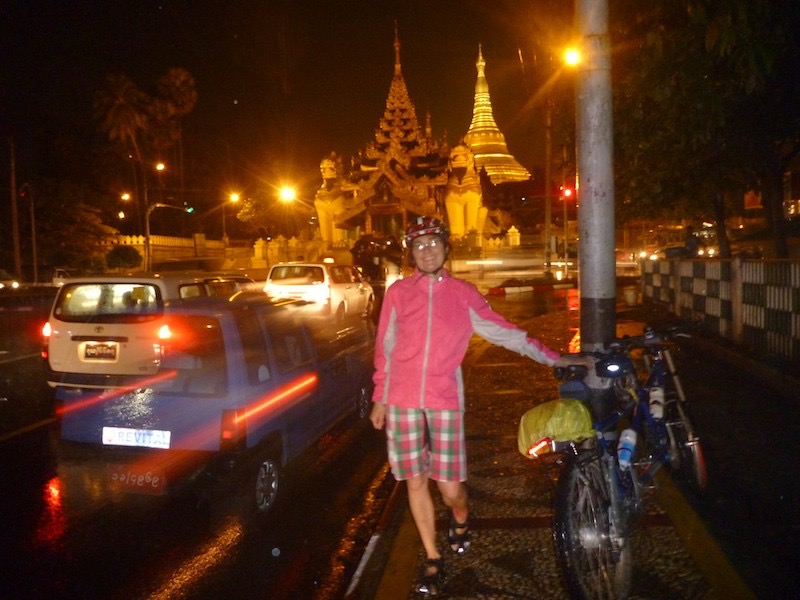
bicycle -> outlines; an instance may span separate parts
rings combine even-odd
[[[686,412],[686,398],[671,355],[674,337],[686,334],[674,328],[660,335],[653,327],[646,327],[644,335],[613,340],[603,352],[582,352],[561,356],[553,373],[561,382],[558,400],[542,404],[527,412],[520,424],[519,449],[528,458],[555,457],[560,470],[556,485],[554,527],[557,555],[569,590],[575,598],[626,598],[630,591],[633,560],[630,538],[636,517],[643,513],[645,492],[655,488],[655,476],[662,466],[667,466],[675,478],[687,484],[696,492],[701,492],[707,484],[707,473],[700,440]],[[631,353],[635,350],[642,350],[642,368],[637,369]],[[637,440],[634,449],[619,442]]]

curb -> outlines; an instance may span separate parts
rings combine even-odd
[[[572,289],[576,287],[576,282],[573,280],[565,280],[561,282],[537,282],[525,280],[516,281],[512,280],[501,286],[489,288],[488,295],[506,295],[537,291],[548,291],[564,289]]]
[[[370,539],[360,563],[355,572],[344,597],[347,600],[370,600],[374,598],[381,583],[391,552],[393,543],[402,521],[405,505],[405,487],[396,481],[376,528],[375,532]]]

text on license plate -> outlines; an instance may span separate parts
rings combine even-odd
[[[117,356],[117,343],[86,343],[84,350],[84,358],[91,360],[116,360]]]
[[[111,427],[105,426],[102,431],[102,442],[104,445],[127,446],[166,449],[170,449],[171,432],[163,430],[152,430]]]
[[[112,485],[118,489],[126,492],[139,494],[156,495],[163,494],[166,490],[166,478],[160,469],[145,468],[134,464],[109,464],[108,467],[109,478]]]

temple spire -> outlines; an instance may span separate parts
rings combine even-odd
[[[387,146],[392,139],[402,143],[416,143],[419,138],[419,124],[417,120],[416,109],[409,95],[401,69],[400,56],[400,43],[397,23],[395,20],[395,34],[394,39],[395,59],[394,72],[389,91],[383,116],[380,120],[378,128],[375,133],[376,141],[380,146]]]
[[[482,47],[479,43],[478,54],[476,64],[477,74],[472,121],[464,140],[473,152],[477,169],[484,168],[493,184],[509,181],[523,181],[531,178],[530,173],[509,153],[504,136],[494,120],[488,85],[485,75],[485,62],[482,52]]]
[[[395,76],[401,75],[400,49],[400,45],[398,29],[397,21],[395,19],[395,36],[394,40],[395,60],[394,70]]]

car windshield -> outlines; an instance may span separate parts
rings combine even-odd
[[[299,285],[319,283],[324,282],[324,273],[322,268],[318,266],[308,265],[286,265],[274,267],[270,275],[270,279],[272,283],[283,285]]]
[[[110,282],[94,283],[83,282],[65,285],[57,298],[53,316],[61,320],[71,322],[116,322],[137,321],[163,314],[163,305],[158,288],[153,285],[131,282],[109,283]]]

